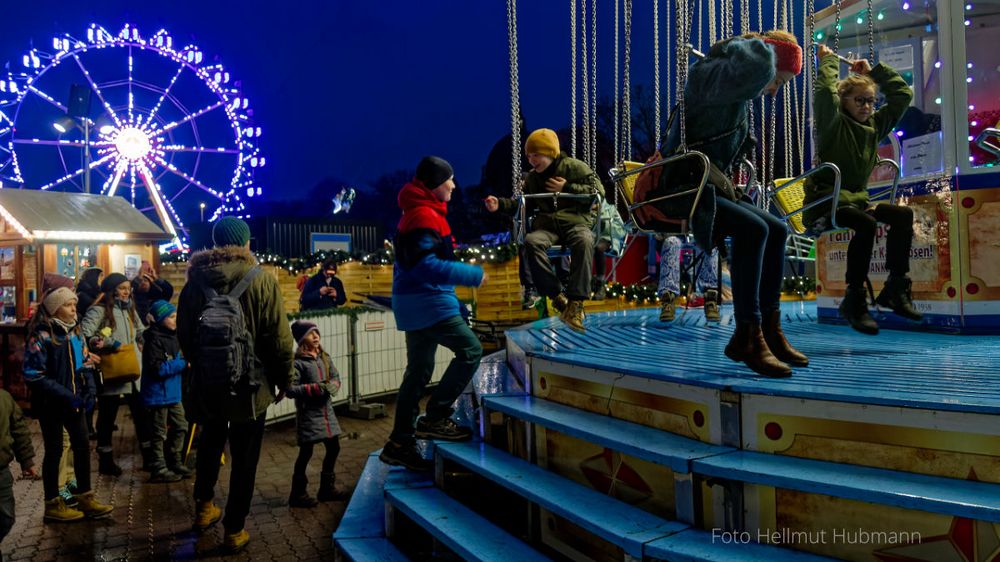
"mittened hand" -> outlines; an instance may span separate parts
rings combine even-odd
[[[335,396],[338,392],[340,387],[332,382],[329,381],[321,383],[321,385],[325,392],[331,397]]]
[[[169,360],[169,365],[171,372],[179,372],[186,368],[187,363],[184,359],[178,358]]]
[[[99,334],[104,338],[109,338],[112,334],[112,329],[108,326],[106,326],[99,331]]]

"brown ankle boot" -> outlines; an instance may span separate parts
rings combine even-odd
[[[790,367],[776,358],[769,349],[763,337],[760,324],[742,321],[737,323],[736,329],[725,349],[725,355],[734,361],[744,363],[755,372],[766,377],[779,378],[791,376],[792,372]]]
[[[790,365],[800,367],[804,367],[808,366],[809,360],[807,356],[797,350],[789,343],[782,330],[781,325],[781,314],[780,310],[775,310],[770,313],[764,315],[762,327],[762,331],[764,339],[771,353],[778,359]]]

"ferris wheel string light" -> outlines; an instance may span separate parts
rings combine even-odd
[[[267,162],[256,146],[262,129],[253,123],[249,100],[221,63],[205,63],[205,53],[194,44],[175,50],[173,39],[165,29],[145,39],[137,28],[127,23],[117,35],[93,23],[82,40],[68,35],[51,39],[52,53],[33,48],[22,56],[22,70],[0,73],[0,180],[30,188],[68,190],[81,189],[78,179],[90,170],[102,175],[100,194],[125,197],[142,210],[151,212],[181,248],[187,235],[182,216],[197,217],[207,196],[211,204],[210,221],[228,214],[247,216],[247,210],[238,190],[250,198],[263,193],[253,173]],[[50,125],[42,127],[45,115],[68,114],[67,106],[60,102],[68,74],[69,80],[89,86],[100,114],[90,125],[90,139],[61,137],[76,134],[68,128],[58,134]],[[54,156],[32,151],[53,150],[63,168],[34,165],[35,160]],[[89,165],[72,166],[79,148],[95,153]],[[118,62],[110,73],[103,67],[117,58]],[[144,193],[147,204],[137,203],[137,197]]]

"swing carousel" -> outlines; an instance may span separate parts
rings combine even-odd
[[[787,259],[816,262],[818,302],[783,304],[784,330],[812,360],[787,379],[762,378],[722,355],[734,323],[727,307],[719,324],[686,314],[671,323],[659,323],[654,309],[589,314],[582,335],[549,318],[507,332],[507,352],[484,359],[470,394],[459,401],[458,421],[478,423],[477,439],[469,443],[428,443],[426,453],[437,461],[433,476],[384,466],[373,453],[335,537],[339,552],[351,560],[456,557],[471,560],[776,560],[1000,561],[1000,396],[996,391],[1000,344],[993,334],[1000,330],[1000,254],[997,247],[1000,201],[997,76],[1000,2],[951,2],[884,0],[839,0],[817,11],[813,0],[763,3],[657,0],[641,15],[630,0],[616,0],[600,17],[614,17],[614,58],[616,133],[611,198],[632,231],[687,236],[697,227],[697,198],[706,194],[708,158],[687,142],[683,93],[688,70],[716,41],[752,30],[784,29],[806,38],[804,74],[776,96],[751,102],[747,117],[758,141],[752,156],[736,167],[735,180],[763,208],[786,220],[792,233]],[[926,317],[922,324],[908,323],[886,311],[872,310],[885,330],[876,337],[859,334],[838,321],[835,310],[844,290],[845,249],[852,233],[833,224],[823,230],[803,221],[803,181],[820,170],[836,171],[813,157],[811,98],[817,70],[811,52],[821,42],[848,60],[863,58],[893,66],[914,90],[913,102],[879,153],[879,164],[869,181],[870,196],[913,207],[917,220],[910,266],[916,302]],[[667,127],[679,135],[678,151],[658,156],[636,154],[631,139],[630,79],[645,69],[630,69],[633,20],[654,34],[654,82]],[[573,65],[573,154],[594,162],[597,1],[570,0]],[[640,192],[642,173],[681,161],[701,171],[686,192],[692,207],[652,221]],[[520,175],[516,0],[507,0],[515,179]],[[883,280],[884,240],[878,240],[870,278],[877,287]],[[660,93],[660,39],[674,54]],[[574,96],[585,92],[581,112]],[[835,195],[814,205],[834,205]],[[658,112],[655,139],[662,138]]]

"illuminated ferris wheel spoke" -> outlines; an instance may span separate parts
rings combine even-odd
[[[172,241],[176,244],[178,248],[182,248],[176,229],[165,208],[159,192],[159,188],[155,183],[149,170],[143,163],[138,163],[137,166],[139,174],[149,194],[150,200],[153,202],[155,211],[169,234],[172,236]]]
[[[128,122],[133,124],[134,120],[133,110],[134,108],[133,81],[133,58],[132,47],[129,45],[128,52]]]
[[[108,114],[112,117],[117,127],[122,128],[122,123],[118,115],[114,112],[112,108],[104,98],[100,89],[91,76],[89,72],[85,67],[77,54],[73,54],[73,57],[80,69],[86,78],[92,90],[97,96]]]
[[[53,98],[40,90],[33,85],[28,86],[28,90],[37,95],[51,104],[60,109],[62,113],[67,113],[68,109]]]
[[[35,145],[56,146],[61,146],[85,148],[87,147],[96,148],[110,146],[113,144],[107,141],[98,141],[87,143],[81,141],[59,140],[26,139],[18,138],[11,141],[15,144]]]
[[[159,99],[150,112],[146,120],[147,124],[151,123],[157,114],[164,100],[168,97],[173,86],[176,82],[185,68],[185,64],[181,64],[163,92]]]
[[[114,196],[125,171],[129,166],[128,160],[121,160],[116,166],[114,175],[109,177],[102,190],[103,193],[109,196]]]
[[[83,167],[73,172],[68,174],[56,180],[38,188],[41,190],[46,190],[61,183],[71,180],[83,174],[87,168]],[[89,169],[93,169],[103,164],[113,158],[114,154],[113,153],[104,156],[90,163]]]
[[[189,115],[179,120],[167,124],[158,132],[167,132],[187,122],[194,120],[215,109],[224,105],[224,101],[221,100]]]
[[[211,153],[237,155],[241,153],[239,150],[235,149],[198,147],[191,147],[176,145],[164,145],[158,149],[165,152],[181,152],[204,153]]]
[[[225,198],[223,194],[205,185],[193,177],[179,170],[174,166],[168,163],[160,157],[156,156],[156,161],[165,167],[166,170],[183,179],[215,197],[221,200]]]

